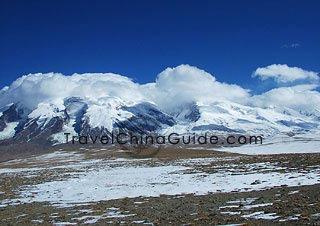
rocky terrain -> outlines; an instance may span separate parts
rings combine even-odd
[[[98,148],[90,146],[75,150],[52,150],[48,153],[9,161],[3,161],[0,165],[0,225],[74,225],[78,224],[113,225],[276,225],[320,225],[320,170],[319,166],[320,154],[316,153],[305,154],[245,155],[204,150],[170,149],[161,149],[153,158],[134,158],[123,150],[115,148]]]

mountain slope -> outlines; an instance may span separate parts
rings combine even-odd
[[[49,144],[60,143],[65,143],[65,131],[74,135],[90,135],[94,136],[109,135],[113,131],[124,131],[136,133],[151,133],[168,134],[173,132],[182,134],[187,133],[202,133],[207,132],[219,134],[235,133],[248,134],[261,134],[267,136],[283,133],[307,133],[319,129],[320,122],[318,117],[313,114],[309,114],[303,113],[290,109],[271,108],[267,109],[245,106],[230,102],[215,102],[209,105],[204,105],[193,102],[184,105],[172,112],[165,113],[155,105],[151,103],[145,102],[138,103],[131,106],[126,105],[124,101],[118,98],[104,98],[104,102],[94,102],[86,101],[78,97],[66,97],[62,106],[58,106],[52,103],[40,103],[37,108],[30,110],[24,108],[22,104],[13,104],[3,107],[0,118],[0,139],[18,142],[33,142]]]

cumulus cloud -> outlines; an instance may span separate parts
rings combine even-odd
[[[298,67],[289,67],[288,65],[284,64],[275,64],[265,67],[257,68],[255,72],[253,73],[253,77],[258,77],[262,80],[271,79],[275,80],[278,83],[284,83],[293,82],[299,80],[308,80],[314,82],[319,80],[319,77],[317,72],[310,71],[304,70]]]
[[[128,102],[143,100],[143,96],[139,90],[139,85],[133,82],[128,78],[120,75],[109,73],[98,73],[76,74],[69,76],[65,76],[58,73],[48,73],[46,74],[38,73],[36,74],[31,74],[23,76],[12,83],[10,87],[2,90],[2,93],[0,97],[0,105],[2,106],[14,102],[20,102],[27,107],[31,109],[35,108],[40,103],[52,103],[59,106],[63,104],[64,98],[73,96],[80,97],[89,101],[96,101],[100,98],[111,96],[120,98]]]
[[[174,68],[168,68],[166,69],[158,75],[156,82],[153,88],[156,94],[154,101],[161,107],[164,109],[174,108],[175,106],[190,102],[191,101],[199,102],[204,104],[208,104],[217,101],[231,101],[239,103],[246,103],[249,96],[248,90],[244,89],[239,86],[235,85],[218,82],[215,77],[201,69],[187,65],[181,65]]]
[[[193,101],[205,103],[211,103],[214,101],[219,101],[228,100],[240,103],[246,102],[249,96],[248,91],[239,86],[223,83],[216,81],[215,77],[201,69],[187,65],[181,65],[174,68],[168,68],[159,74],[155,82],[143,85],[136,84],[130,79],[124,76],[110,73],[97,73],[75,74],[67,76],[57,73],[53,73],[41,74],[41,73],[25,75],[15,81],[10,87],[3,89],[0,99],[0,105],[4,105],[12,102],[20,102],[32,109],[36,107],[39,103],[53,103],[58,106],[62,105],[65,97],[70,97],[74,96],[95,102],[103,102],[102,98],[109,97],[116,97],[121,99],[128,104],[133,104],[140,101],[149,101],[154,103],[165,109],[169,110],[179,105]]]
[[[316,109],[320,110],[320,94],[316,91],[317,85],[313,84],[278,88],[259,95],[251,96],[249,91],[237,85],[220,82],[212,75],[205,71],[195,67],[187,65],[182,65],[172,68],[167,68],[158,75],[155,82],[142,85],[135,83],[127,77],[110,73],[97,73],[75,74],[67,76],[58,73],[34,74],[25,75],[18,79],[9,86],[0,90],[0,107],[13,102],[20,102],[31,110],[37,107],[38,105],[51,103],[63,109],[63,103],[65,98],[74,97],[79,97],[86,100],[90,104],[98,105],[107,107],[110,100],[117,99],[117,103],[124,102],[124,104],[131,105],[144,101],[153,102],[163,110],[169,113],[176,108],[191,102],[196,102],[204,104],[211,104],[217,101],[228,101],[246,105],[266,108],[275,105],[287,107],[297,110],[311,110]],[[299,77],[301,73],[308,72],[298,68],[289,68],[289,71],[298,71]],[[310,71],[308,76],[314,78],[318,78],[317,74],[313,75]]]
[[[290,87],[286,87],[276,88],[264,93],[260,95],[252,96],[250,100],[251,104],[258,107],[267,108],[272,106],[276,106],[287,107],[299,111],[305,111],[312,112],[315,110],[320,110],[320,93],[315,90],[319,85],[310,84],[308,85],[299,85]]]

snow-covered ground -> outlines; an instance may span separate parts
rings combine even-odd
[[[303,134],[292,137],[286,135],[282,136],[279,135],[274,137],[267,138],[263,140],[263,144],[254,144],[244,145],[237,147],[226,147],[216,150],[220,150],[225,152],[229,152],[242,154],[255,155],[280,154],[301,153],[320,153],[320,136],[319,132],[314,134]]]
[[[28,177],[32,174],[39,175],[45,171],[58,169],[74,169],[78,170],[70,175],[70,171],[63,172],[59,171],[58,179],[33,185],[25,186],[20,188],[16,199],[2,200],[1,206],[20,203],[41,202],[46,201],[57,206],[68,206],[85,204],[105,200],[121,199],[127,197],[151,196],[187,194],[202,195],[200,194],[227,192],[240,192],[266,189],[282,185],[291,186],[311,185],[320,183],[320,171],[318,167],[309,169],[308,171],[290,170],[268,162],[242,164],[241,167],[227,162],[239,157],[183,159],[167,162],[162,162],[155,159],[116,159],[82,160],[78,154],[70,155],[61,151],[31,159],[41,161],[51,159],[60,160],[62,156],[65,160],[64,165],[24,168],[23,172],[16,169],[11,169],[5,164],[1,165],[8,167],[1,170],[0,174],[17,175]],[[261,213],[246,217],[261,217]],[[226,161],[222,164],[218,161]]]
[[[59,205],[78,204],[94,202],[105,200],[119,199],[127,197],[152,196],[158,196],[162,194],[172,195],[183,194],[194,194],[199,195],[211,192],[216,192],[247,191],[265,189],[277,186],[286,185],[290,186],[307,185],[315,184],[320,182],[319,170],[306,174],[302,173],[257,173],[253,174],[247,173],[243,173],[239,175],[230,175],[230,173],[218,173],[212,174],[202,173],[183,173],[191,168],[175,166],[163,166],[161,167],[131,167],[93,170],[76,178],[59,181],[53,181],[37,185],[22,192],[22,202],[35,202],[47,201]],[[262,181],[258,184],[254,184],[255,181]],[[32,194],[37,194],[33,197],[32,198]]]

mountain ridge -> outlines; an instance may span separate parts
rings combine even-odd
[[[0,135],[1,141],[7,140],[18,142],[37,142],[49,144],[60,144],[64,143],[64,133],[69,133],[76,136],[83,135],[90,135],[95,136],[108,135],[115,131],[124,131],[143,134],[157,133],[165,135],[173,132],[182,134],[189,133],[194,133],[198,134],[206,132],[221,134],[235,133],[238,134],[262,134],[265,136],[271,136],[282,133],[307,133],[318,129],[320,124],[318,117],[313,114],[307,114],[288,109],[285,111],[280,112],[273,108],[266,109],[255,107],[251,107],[229,102],[215,102],[210,105],[203,105],[193,102],[184,105],[172,112],[165,112],[155,105],[154,103],[146,102],[137,103],[130,106],[124,104],[124,102],[117,98],[109,98],[109,102],[99,105],[87,102],[79,97],[69,97],[64,100],[63,108],[57,106],[52,103],[42,103],[36,108],[32,110],[23,107],[22,103],[16,104],[12,104],[4,107],[0,117]]]

